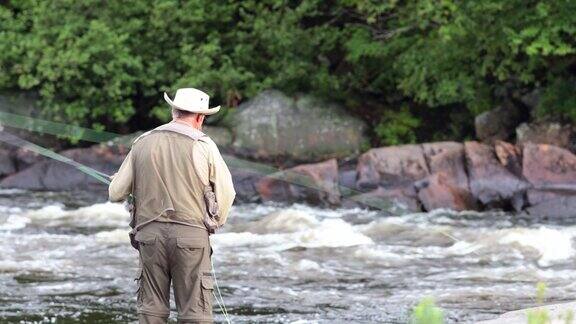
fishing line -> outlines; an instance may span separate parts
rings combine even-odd
[[[69,165],[86,174],[108,185],[110,176],[80,163],[50,150],[39,145],[32,143],[21,138],[6,132],[0,127],[0,141],[10,145],[32,151],[47,157]],[[228,324],[231,323],[218,283],[212,259],[211,258],[212,272],[214,277],[215,283],[219,297],[213,292],[213,294]]]
[[[76,139],[94,142],[103,142],[115,139],[120,144],[126,144],[132,140],[115,133],[95,130],[72,125],[38,119],[27,116],[4,112],[0,112],[0,120],[3,124],[11,127],[61,136],[65,136]],[[228,165],[232,168],[248,170],[256,174],[265,176],[312,189],[320,191],[326,191],[322,188],[319,188],[310,177],[290,170],[280,170],[271,166],[260,163],[240,159],[223,153],[223,157]],[[98,171],[85,166],[32,143],[27,142],[23,139],[19,139],[19,143],[25,143],[25,145],[17,144],[15,146],[27,146],[33,150],[36,149],[38,153],[74,166],[79,170],[87,174],[92,175],[95,173],[101,175],[95,179],[107,184],[109,183],[109,176]],[[358,202],[370,207],[380,210],[389,210],[395,205],[388,200],[380,199],[368,200],[352,196],[362,194],[363,192],[341,185],[337,185],[340,192],[348,197],[346,199]],[[440,233],[457,243],[462,241],[443,231],[439,230]],[[400,210],[399,212],[390,212],[397,217],[402,214],[407,210]],[[475,254],[478,255],[475,251],[471,251]]]
[[[10,145],[28,150],[37,153],[41,155],[61,162],[67,164],[88,175],[105,184],[110,184],[109,175],[89,167],[41,146],[30,142],[2,130],[0,130],[0,141]]]
[[[222,295],[220,290],[215,271],[215,269],[212,258],[210,257],[211,264],[213,277],[214,277],[214,281],[218,295],[217,297],[214,291],[212,292],[221,310],[222,311],[227,322],[229,324],[231,323]],[[218,297],[219,295],[220,299],[219,301]]]
[[[69,137],[73,139],[99,143],[114,140],[119,144],[127,144],[131,142],[130,138],[114,133],[95,130],[67,124],[37,119],[27,116],[4,112],[0,112],[0,121],[4,125],[25,130]],[[229,155],[223,154],[224,161],[232,168],[248,170],[256,174],[274,178],[285,182],[320,191],[327,191],[318,186],[311,177],[289,170],[281,170],[265,164],[245,160]],[[110,176],[45,148],[3,131],[0,123],[0,141],[17,147],[21,147],[58,161],[65,163],[94,178],[106,184],[110,183]],[[338,184],[340,192],[348,196],[346,199],[359,202],[366,206],[381,210],[386,209],[395,216],[400,216],[407,210],[403,209],[400,213],[390,211],[394,205],[391,201],[384,199],[364,199],[351,195],[359,195],[364,192]],[[441,230],[436,230],[441,234],[449,238],[456,243],[465,242]],[[225,305],[220,305],[220,301],[216,298],[221,309],[228,323],[230,322]],[[217,284],[213,266],[214,276],[218,293],[221,297],[220,289]],[[476,255],[480,256],[475,250],[470,251]]]

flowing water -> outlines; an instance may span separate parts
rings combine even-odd
[[[212,237],[215,267],[222,292],[233,322],[324,323],[406,323],[411,307],[425,296],[433,296],[437,304],[444,308],[449,323],[467,323],[490,318],[505,311],[535,305],[535,284],[540,281],[548,283],[547,302],[559,302],[573,299],[576,291],[576,275],[574,271],[576,226],[572,224],[541,224],[504,213],[458,213],[443,211],[388,217],[379,212],[356,209],[321,209],[302,205],[249,204],[235,206],[224,231]],[[0,323],[119,323],[134,322],[137,258],[127,239],[128,214],[121,204],[107,203],[85,194],[45,193],[5,190],[0,192]],[[215,304],[216,320],[222,321],[223,317]]]

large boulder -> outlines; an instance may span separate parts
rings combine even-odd
[[[475,119],[475,126],[476,136],[481,142],[492,143],[496,140],[509,140],[512,136],[516,127],[521,121],[521,114],[518,108],[510,103],[505,105],[479,114]]]
[[[46,160],[37,163],[26,169],[3,179],[0,183],[0,187],[5,188],[14,188],[34,190],[48,190],[53,191],[76,190],[102,191],[106,190],[107,185],[103,183],[67,164],[54,160]],[[96,145],[89,148],[84,148],[72,149],[61,152],[60,154],[77,162],[97,170],[106,174],[111,174],[117,171],[123,161],[126,152],[120,152],[115,148],[104,145]]]
[[[387,188],[394,187],[400,187],[408,185],[429,175],[429,172],[421,145],[403,145],[389,147],[375,148],[370,150],[359,157],[357,168],[358,175],[357,186],[360,190],[374,189],[380,185]]]
[[[573,217],[576,216],[576,156],[569,151],[559,147],[543,144],[538,144],[526,143],[523,148],[523,176],[532,184],[533,188],[528,190],[527,195],[527,200],[529,207],[525,210],[529,214],[538,217],[561,218]]]
[[[522,145],[527,143],[542,144],[548,144],[553,145],[571,150],[572,152],[576,152],[576,129],[571,125],[563,125],[559,123],[535,123],[531,124],[523,123],[516,128],[516,132],[517,144]]]
[[[507,207],[514,203],[514,200],[523,196],[525,192],[530,186],[527,182],[516,176],[500,163],[495,155],[492,147],[478,142],[467,142],[464,144],[470,184],[470,190],[473,196],[481,202],[484,206],[491,207]]]
[[[523,149],[523,175],[536,189],[553,190],[576,190],[576,156],[569,151],[565,149],[551,145],[526,143]]]
[[[437,142],[435,143],[426,143],[422,145],[425,158],[428,163],[431,174],[441,173],[445,182],[449,182],[453,186],[468,190],[468,177],[466,173],[464,153],[464,146],[462,143],[452,142]]]
[[[263,201],[275,201],[296,202],[305,201],[312,204],[318,204],[332,206],[340,204],[340,194],[338,186],[339,175],[338,174],[338,166],[335,159],[331,159],[326,161],[318,163],[301,165],[272,174],[261,179],[256,184],[256,189],[260,195]]]
[[[436,173],[424,179],[419,181],[415,184],[418,194],[418,198],[425,210],[430,211],[435,209],[444,208],[458,211],[469,210],[473,210],[477,208],[474,199],[468,190],[455,185],[452,179],[447,176],[446,173],[440,172],[441,173]]]
[[[339,158],[359,153],[361,149],[368,141],[364,134],[367,128],[364,122],[350,115],[339,105],[322,101],[308,95],[297,97],[290,97],[277,90],[268,90],[262,92],[252,99],[239,106],[228,122],[231,126],[234,135],[233,148],[237,154],[250,158],[276,162],[285,165],[292,161],[309,162],[315,162],[333,158]]]
[[[475,202],[469,191],[468,181],[468,177],[466,173],[464,153],[464,144],[453,142],[438,142],[436,143],[426,143],[422,145],[425,158],[428,164],[431,174],[425,178],[416,182],[415,187],[418,194],[418,198],[422,204],[425,210],[429,211],[434,209],[445,208],[459,211],[464,210],[476,209]]]

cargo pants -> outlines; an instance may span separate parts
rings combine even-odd
[[[137,233],[135,238],[139,245],[140,266],[137,278],[138,283],[137,298],[137,311],[140,323],[152,324],[161,323],[166,323],[170,313],[170,286],[172,282],[179,323],[213,323],[212,309],[213,279],[211,269],[211,249],[208,233],[205,229],[174,223],[154,221],[140,229]]]

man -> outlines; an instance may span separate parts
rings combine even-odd
[[[213,322],[212,309],[213,282],[210,259],[212,252],[209,240],[209,233],[204,222],[207,206],[204,195],[206,185],[213,189],[218,206],[220,225],[224,225],[235,196],[231,175],[215,143],[201,131],[205,116],[218,112],[220,106],[208,108],[209,95],[193,88],[184,88],[177,91],[173,102],[165,92],[164,98],[172,108],[173,121],[138,137],[118,172],[113,176],[109,189],[110,201],[122,201],[132,194],[135,240],[135,247],[139,249],[140,267],[138,276],[137,309],[140,323],[166,323],[169,315],[170,285],[172,281],[179,323],[209,323]]]

